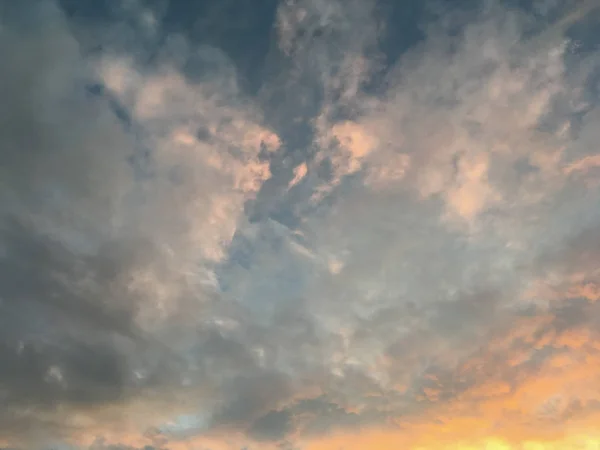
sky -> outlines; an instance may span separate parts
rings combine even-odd
[[[600,450],[600,0],[0,0],[0,450]]]

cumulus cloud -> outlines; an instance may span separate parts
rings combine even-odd
[[[598,231],[598,58],[589,22],[597,23],[595,2],[536,2],[530,10],[493,1],[456,9],[429,6],[420,39],[394,61],[381,44],[394,26],[375,1],[302,0],[260,4],[271,15],[270,46],[261,62],[261,87],[253,90],[244,79],[248,66],[225,42],[197,30],[172,30],[186,16],[174,3],[130,3],[111,11],[118,23],[99,26],[69,15],[69,5],[40,1],[3,8],[0,27],[0,305],[0,445],[45,449],[58,444],[84,449],[273,448],[441,448],[462,445],[508,447],[524,443],[571,446],[594,431],[600,403],[597,393],[600,302]]]

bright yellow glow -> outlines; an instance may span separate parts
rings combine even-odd
[[[600,450],[600,438],[583,437],[567,438],[553,442],[529,441],[518,443],[513,443],[497,438],[475,442],[450,444],[436,443],[434,439],[427,445],[405,446],[403,436],[380,436],[376,439],[370,440],[376,437],[372,435],[365,440],[365,436],[356,436],[343,438],[329,439],[325,442],[316,443],[307,447],[310,450],[337,450],[341,448],[345,450],[356,450],[368,448],[387,450],[402,448],[408,450]]]

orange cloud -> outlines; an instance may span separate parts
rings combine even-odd
[[[506,450],[560,450],[600,449],[600,435],[597,426],[600,420],[600,338],[591,324],[583,324],[575,328],[554,328],[559,316],[549,311],[545,314],[513,320],[511,327],[501,332],[478,352],[465,360],[455,371],[454,379],[472,379],[468,388],[446,400],[440,400],[446,389],[437,376],[426,376],[435,386],[425,388],[424,392],[430,406],[416,415],[399,416],[385,428],[369,428],[352,433],[344,433],[308,442],[305,448],[311,450],[380,448],[384,449],[431,450],[497,449]]]
[[[587,172],[595,168],[600,167],[600,155],[590,155],[573,162],[564,169],[566,174],[570,174],[574,172]]]

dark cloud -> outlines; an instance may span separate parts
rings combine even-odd
[[[166,450],[168,449],[156,447],[148,445],[141,447],[135,447],[126,445],[112,444],[107,443],[105,439],[99,438],[94,441],[88,450]]]
[[[240,375],[232,379],[229,388],[225,387],[231,394],[230,400],[221,412],[217,414],[215,419],[217,424],[246,424],[256,419],[260,420],[261,415],[268,413],[270,409],[289,399],[293,392],[293,387],[290,380],[282,374],[272,373],[260,373],[253,376]]]
[[[44,372],[53,359],[62,353],[57,347],[55,356],[30,348],[28,340],[43,341],[50,331],[68,330],[73,324],[81,329],[112,330],[130,334],[130,303],[114,301],[110,307],[109,284],[116,279],[114,261],[108,254],[90,258],[80,254],[54,233],[67,223],[85,226],[85,221],[106,220],[106,210],[110,208],[114,191],[107,191],[107,179],[118,190],[119,178],[119,153],[127,154],[130,142],[108,110],[88,99],[82,89],[85,70],[78,59],[77,44],[64,30],[59,13],[43,2],[41,9],[34,6],[31,16],[22,25],[2,24],[0,43],[2,104],[0,108],[2,195],[0,234],[2,278],[1,285],[3,338],[22,348],[23,356],[19,356],[16,349],[3,348],[3,357],[12,361],[3,365],[3,387],[11,392],[11,396],[30,395],[32,400],[44,401]],[[68,364],[85,379],[106,381],[108,385],[116,381],[117,355],[104,357],[100,351],[96,374],[93,361],[82,364],[79,359],[88,355],[90,350],[76,347]],[[48,219],[48,228],[42,228],[40,221]],[[88,277],[92,278],[89,288],[83,286]],[[23,389],[17,389],[13,383],[23,383]],[[76,215],[83,212],[83,220]]]
[[[108,102],[87,92],[85,87],[95,79],[60,11],[49,1],[9,6],[0,28],[0,97],[0,186],[0,389],[5,407],[0,415],[0,434],[20,434],[16,422],[24,422],[19,427],[50,428],[50,434],[64,427],[58,415],[55,424],[44,424],[43,416],[65,404],[90,406],[118,402],[138,391],[132,372],[132,355],[136,352],[145,353],[151,344],[141,334],[135,320],[141,299],[129,286],[132,273],[152,259],[154,244],[139,237],[116,237],[113,226],[121,206],[120,199],[131,182],[131,168],[128,162],[134,148],[133,139],[126,132]]]
[[[278,441],[285,438],[293,428],[291,423],[292,417],[291,412],[283,410],[285,411],[272,411],[257,419],[252,425],[248,433],[252,437],[258,440],[269,440]]]

